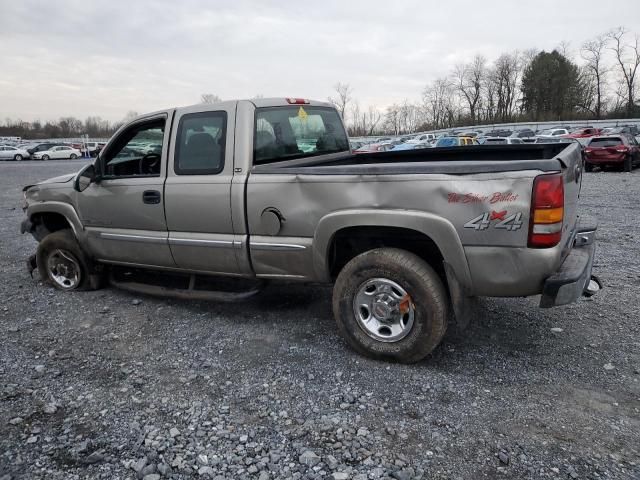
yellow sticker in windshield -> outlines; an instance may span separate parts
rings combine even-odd
[[[300,120],[304,122],[307,120],[308,115],[305,110],[301,107],[300,107],[297,115]]]

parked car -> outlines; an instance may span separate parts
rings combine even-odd
[[[546,129],[541,131],[536,134],[536,137],[541,137],[543,138],[548,137],[552,137],[561,136],[569,134],[569,133],[568,129],[564,128],[553,128],[549,129]]]
[[[640,135],[640,129],[635,125],[631,125],[627,126],[623,126],[613,127],[607,134],[607,135],[612,134],[625,134],[629,135],[636,136]]]
[[[584,150],[585,158],[585,170],[592,171],[595,166],[605,167],[606,166],[611,166],[619,168],[627,172],[631,172],[634,167],[640,164],[640,146],[633,136],[621,134],[623,135],[615,135],[592,137]]]
[[[564,137],[577,139],[594,137],[601,134],[601,130],[596,128],[588,127],[590,128],[586,128],[574,130],[564,136]]]
[[[518,138],[510,137],[485,137],[482,144],[485,145],[508,144],[521,144],[526,143],[522,139]]]
[[[375,143],[364,145],[353,152],[357,154],[377,152],[383,152],[392,150],[395,146],[388,142],[385,143]]]
[[[558,136],[554,137],[536,137],[535,141],[534,143],[538,144],[561,143],[577,143],[577,140],[564,137],[565,136]]]
[[[417,144],[425,142],[430,142],[435,140],[435,134],[429,133],[427,134],[420,134],[407,141],[407,143]]]
[[[392,151],[396,151],[411,150],[415,149],[417,144],[408,142],[406,142],[394,146],[392,150]]]
[[[57,142],[45,142],[43,143],[35,144],[31,146],[31,147],[27,149],[30,155],[32,155],[38,152],[41,152],[49,150],[54,147],[59,146],[63,146],[64,144]]]
[[[436,148],[445,147],[464,146],[476,144],[478,142],[474,142],[474,139],[469,137],[453,136],[447,137],[442,137],[437,140],[434,146]]]
[[[30,156],[27,150],[15,147],[4,145],[6,146],[0,146],[0,160],[12,160],[19,161],[30,158]]]
[[[352,155],[340,113],[330,103],[288,98],[225,102],[170,109],[135,118],[115,134],[96,161],[75,173],[24,187],[25,215],[20,231],[31,233],[39,244],[31,265],[38,268],[43,280],[64,291],[99,287],[103,275],[116,286],[135,288],[144,277],[146,292],[191,298],[241,299],[257,292],[260,280],[333,284],[333,309],[338,331],[356,351],[380,359],[414,363],[428,356],[442,340],[446,331],[478,315],[471,302],[474,296],[540,296],[541,308],[568,304],[599,289],[591,272],[594,261],[595,228],[577,222],[582,156],[577,144],[497,149],[489,159],[482,148],[432,149]],[[163,155],[118,157],[133,138],[162,135]],[[253,283],[246,292],[211,291],[211,275],[236,276]],[[315,140],[313,151],[302,151],[300,144]]]
[[[507,137],[512,136],[513,132],[512,130],[504,129],[495,129],[490,131],[485,134],[486,137]]]
[[[44,160],[44,161],[52,159],[75,159],[81,156],[80,150],[73,148],[69,146],[54,146],[48,150],[40,151],[35,152],[37,153],[32,154],[32,158],[36,160]]]
[[[512,133],[509,137],[512,138],[518,138],[520,139],[531,138],[535,137],[535,133],[532,129],[526,128],[524,129],[514,130]]]

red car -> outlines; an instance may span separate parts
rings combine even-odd
[[[634,137],[623,135],[614,135],[612,136],[603,136],[591,138],[584,151],[585,155],[585,167],[586,171],[592,171],[595,166],[605,167],[606,166],[615,166],[627,172],[631,172],[634,166],[640,165],[640,146]]]
[[[593,128],[582,128],[562,136],[568,138],[587,138],[596,136],[601,134],[601,129]]]
[[[375,144],[368,144],[361,147],[353,151],[354,154],[368,153],[379,152],[389,151],[389,150],[393,149],[393,145],[390,143],[377,143],[379,144],[373,143]]]

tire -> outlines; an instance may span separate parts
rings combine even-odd
[[[75,290],[87,290],[99,287],[91,268],[91,262],[80,247],[71,230],[63,229],[49,234],[39,243],[36,254],[36,262],[41,278],[56,288],[64,291]]]
[[[592,172],[594,167],[593,166],[593,165],[589,163],[585,163],[585,171],[588,172]]]
[[[76,154],[71,154],[70,157],[71,160],[74,160],[78,158]]]
[[[23,156],[21,154],[17,154],[14,156],[14,160],[17,161],[21,161],[23,160]]]
[[[633,168],[632,157],[630,156],[626,156],[624,162],[623,167],[623,171],[627,172],[631,172]]]
[[[449,306],[448,296],[441,280],[432,267],[419,257],[407,251],[393,248],[381,248],[368,251],[353,258],[339,273],[333,292],[333,311],[340,333],[355,351],[375,359],[389,360],[404,363],[413,363],[423,359],[434,350],[441,341],[446,331]],[[391,293],[399,286],[400,291],[395,291],[391,296],[402,319],[399,324],[388,329],[387,323],[378,321],[379,316],[373,314],[374,308],[381,313],[379,300],[382,300],[382,313],[389,310],[385,298],[385,287],[389,292],[389,285],[383,282],[391,282]],[[357,308],[356,297],[377,299],[370,304],[373,308]],[[394,336],[393,331],[401,331],[399,335]],[[406,307],[407,312],[402,312],[404,302]],[[362,319],[368,315],[368,323]]]
[[[51,158],[47,155],[44,155],[41,157],[43,161],[47,161]]]

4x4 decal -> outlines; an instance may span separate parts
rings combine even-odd
[[[491,222],[497,220],[498,222],[493,224],[493,228],[514,231],[520,229],[522,226],[522,213],[509,214],[507,210],[499,211],[492,211],[483,213],[464,224],[464,228],[468,228],[476,230],[486,230],[491,226]]]

